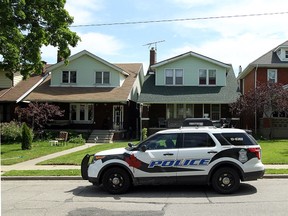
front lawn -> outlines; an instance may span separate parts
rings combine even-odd
[[[264,141],[259,141],[258,143],[260,144],[262,151],[262,160],[263,164],[288,164],[288,140],[266,140]]]
[[[35,141],[37,142],[33,142],[31,150],[22,150],[21,147],[21,143],[9,144],[1,144],[1,165],[10,165],[22,162],[50,154],[68,149],[78,146],[80,146],[72,143],[67,143],[66,145],[62,146],[51,146],[49,142],[50,141]]]

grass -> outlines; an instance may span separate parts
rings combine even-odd
[[[266,140],[264,141],[259,141],[262,151],[262,162],[265,164],[288,164],[288,140]]]
[[[49,142],[50,141],[36,141],[38,142],[33,142],[31,150],[22,150],[21,147],[21,143],[7,144],[1,144],[1,165],[11,165],[29,160],[61,151],[72,148],[78,146],[78,145],[70,143],[67,143],[66,146],[51,146]]]
[[[80,169],[69,169],[67,170],[12,170],[4,173],[2,176],[81,176],[81,172]]]

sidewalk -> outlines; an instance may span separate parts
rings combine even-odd
[[[13,170],[51,170],[56,169],[54,170],[63,169],[80,169],[80,166],[66,165],[36,165],[37,163],[64,155],[79,151],[99,144],[90,143],[86,143],[86,144],[73,148],[59,152],[54,153],[52,154],[37,158],[31,160],[16,164],[12,165],[9,165],[1,166],[1,174],[8,171]]]
[[[73,148],[59,152],[48,155],[34,159],[20,163],[12,165],[9,165],[1,166],[1,175],[5,172],[13,170],[52,170],[71,169],[78,169],[82,168],[80,166],[68,165],[36,165],[37,163],[64,155],[74,152],[76,152],[99,144],[90,143],[86,143],[86,144]],[[288,164],[283,164],[277,165],[267,164],[266,166],[265,164],[265,169],[288,169]],[[288,178],[288,175],[266,175],[263,177],[274,177],[272,176],[284,177]],[[50,177],[46,177],[47,180]],[[61,176],[57,178],[61,179]],[[3,176],[0,177],[3,178]]]

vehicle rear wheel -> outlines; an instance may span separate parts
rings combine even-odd
[[[239,188],[240,184],[240,180],[239,175],[235,169],[228,167],[224,167],[217,170],[212,177],[212,185],[215,191],[216,191],[223,194],[229,194],[234,192]]]
[[[131,181],[127,172],[124,170],[120,168],[111,168],[106,171],[103,176],[102,183],[104,187],[109,193],[114,194],[121,194],[127,192],[131,185]]]

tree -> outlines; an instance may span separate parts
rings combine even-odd
[[[28,107],[24,108],[18,107],[16,107],[15,112],[20,120],[26,122],[29,126],[35,130],[38,130],[43,128],[48,122],[54,120],[52,119],[58,116],[61,117],[64,115],[64,110],[60,110],[60,107],[58,106],[46,103],[39,103],[35,102],[37,103],[29,103]]]
[[[32,143],[33,137],[31,129],[28,127],[26,123],[23,123],[22,128],[22,150],[30,150],[32,147]]]
[[[42,72],[43,64],[41,60],[41,52],[40,50],[43,45],[51,45],[58,48],[58,53],[60,57],[66,60],[70,55],[69,45],[75,47],[80,39],[75,32],[70,31],[69,26],[73,23],[73,19],[64,8],[66,0],[0,0],[0,58],[2,54],[2,58],[0,64],[0,69],[7,71],[6,75],[11,79],[14,72],[19,72],[23,75],[23,79],[28,78],[30,74],[38,73]]]
[[[230,108],[233,113],[237,115],[242,115],[248,118],[254,116],[256,111],[257,114],[267,118],[271,118],[275,112],[280,113],[284,113],[288,114],[288,90],[284,89],[282,84],[275,83],[263,84],[258,83],[256,88],[251,90],[245,94],[241,96],[238,100],[230,105]]]

